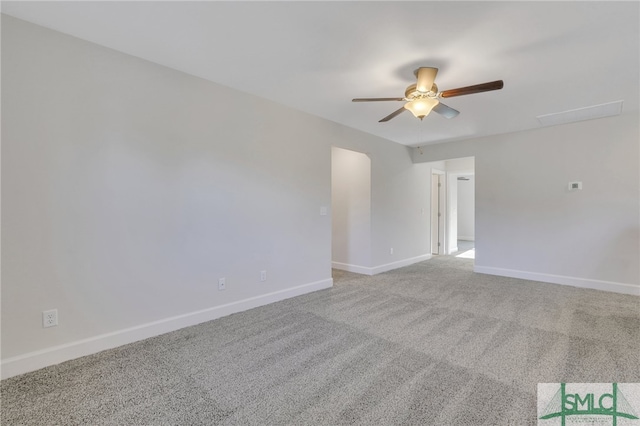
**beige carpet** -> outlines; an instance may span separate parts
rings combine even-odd
[[[1,425],[267,425],[329,425],[350,424],[373,425],[536,425],[536,386],[538,382],[640,382],[640,298],[603,292],[472,273],[473,260],[446,256],[371,277],[336,271],[334,288],[313,293],[2,381]]]

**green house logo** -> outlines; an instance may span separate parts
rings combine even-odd
[[[557,389],[544,408],[541,415],[539,410],[539,425],[544,425],[548,423],[540,421],[552,419],[560,420],[560,425],[565,426],[569,418],[569,424],[608,424],[618,426],[618,420],[625,419],[625,423],[639,419],[638,415],[629,401],[619,388],[617,383],[605,384],[591,384],[587,383],[571,384],[568,389],[566,382],[558,384],[539,384],[538,391],[539,407],[541,402],[541,385],[556,385]],[[638,392],[634,392],[633,396],[634,405],[637,405]],[[640,424],[640,422],[633,422],[632,424]]]

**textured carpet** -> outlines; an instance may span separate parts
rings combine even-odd
[[[473,260],[444,256],[372,277],[334,270],[335,287],[270,305],[5,380],[1,384],[1,425],[214,425],[354,424],[369,425],[536,425],[536,386],[538,382],[640,382],[640,298],[584,289],[472,273]]]

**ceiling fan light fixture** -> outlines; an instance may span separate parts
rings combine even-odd
[[[417,118],[422,119],[430,113],[435,106],[439,104],[439,102],[437,99],[429,97],[424,98],[416,99],[406,103],[403,107],[408,110]]]
[[[434,81],[439,69],[432,67],[421,67],[414,71],[417,79],[416,83],[408,86],[405,91],[405,96],[401,98],[354,98],[351,102],[395,101],[405,101],[404,105],[395,111],[380,120],[380,123],[387,122],[407,110],[411,111],[413,115],[421,120],[433,110],[438,114],[448,119],[458,116],[458,111],[440,102],[439,98],[446,98],[485,92],[502,89],[504,85],[503,80],[498,80],[490,82],[448,90],[441,92],[438,88]]]

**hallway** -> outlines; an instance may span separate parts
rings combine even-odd
[[[458,240],[457,243],[458,250],[451,255],[459,258],[475,259],[475,242],[466,240]]]

